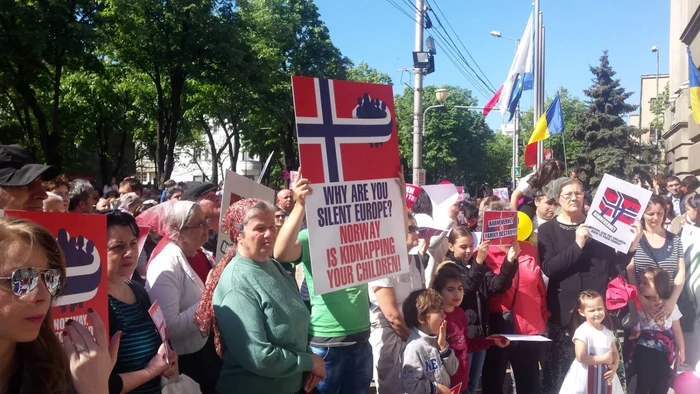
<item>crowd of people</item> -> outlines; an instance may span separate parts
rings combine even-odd
[[[634,242],[628,253],[620,253],[592,239],[585,221],[592,194],[575,169],[566,175],[563,164],[552,159],[521,181],[509,202],[496,197],[458,201],[440,216],[424,189],[413,204],[403,206],[406,240],[408,272],[321,295],[315,293],[305,201],[314,190],[301,171],[289,189],[280,190],[274,203],[251,198],[235,202],[221,216],[221,190],[210,182],[188,188],[168,180],[162,191],[148,194],[136,179],[113,180],[101,190],[84,180],[69,181],[52,167],[37,164],[26,151],[17,145],[0,145],[0,209],[105,214],[107,226],[108,317],[89,312],[95,338],[79,321],[67,322],[62,342],[54,335],[50,307],[66,280],[66,261],[54,236],[37,224],[8,217],[0,219],[0,393],[160,393],[183,381],[192,381],[201,393],[365,394],[373,381],[378,393],[448,394],[457,385],[462,393],[509,393],[511,378],[519,394],[587,393],[592,380],[602,392],[622,393],[636,375],[636,393],[666,393],[682,366],[700,369],[700,232],[697,215],[699,199],[697,178],[653,177],[654,196],[633,231]],[[533,230],[528,239],[504,246],[479,239],[484,211],[522,211],[532,219]],[[626,328],[608,312],[606,290],[617,275],[639,290],[639,323]],[[168,330],[168,343],[163,343],[148,310],[157,299]],[[552,341],[510,341],[502,335],[546,336]],[[223,254],[216,250],[219,230],[234,242]],[[425,226],[445,216],[439,233],[425,236]],[[139,252],[138,239],[143,228],[149,229],[144,248]],[[401,172],[394,187],[406,190]],[[108,332],[101,319],[108,319]]]

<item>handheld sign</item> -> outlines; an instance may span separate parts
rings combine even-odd
[[[517,212],[513,211],[485,211],[483,214],[483,225],[482,240],[490,240],[492,245],[510,245],[515,242],[516,242],[518,233],[518,221]]]
[[[50,213],[26,211],[5,210],[5,216],[33,221],[45,228],[53,234],[62,250],[66,260],[66,276],[65,285],[60,296],[56,300],[52,308],[53,328],[58,337],[62,341],[66,321],[71,319],[80,323],[93,333],[93,327],[87,312],[90,307],[99,315],[108,332],[109,318],[107,300],[108,296],[107,283],[107,227],[105,215],[99,215],[68,213]]]
[[[159,305],[157,299],[149,309],[148,312],[158,331],[164,346],[165,351],[164,356],[165,360],[169,360],[169,347],[168,340],[167,329],[163,312]]]
[[[315,193],[306,197],[306,218],[309,235],[310,256],[315,294],[323,294],[354,286],[384,277],[408,272],[408,257],[401,245],[405,244],[405,219],[402,213],[406,190],[400,190],[395,179],[399,171],[398,142],[391,86],[293,76],[292,81],[300,160],[303,170],[303,177],[309,179]]]
[[[459,384],[455,386],[450,389],[450,394],[461,394],[462,381]]]
[[[417,200],[418,196],[420,192],[420,187],[415,185],[410,184],[406,184],[406,203],[408,208],[410,209]]]
[[[610,175],[605,174],[597,191],[585,222],[589,227],[590,237],[623,253],[627,253],[633,240],[632,227],[636,220],[640,219],[650,200],[652,192],[644,189]]]
[[[222,195],[221,208],[219,223],[222,221],[224,216],[230,205],[242,199],[249,198],[257,198],[266,201],[275,202],[275,194],[273,190],[252,180],[238,174],[228,169],[225,176],[224,186]],[[220,257],[224,255],[227,249],[232,243],[227,234],[220,228],[218,236],[216,255]]]
[[[508,189],[506,188],[495,188],[497,189],[493,189],[493,195],[499,197],[502,201],[507,202],[509,202],[508,193]]]

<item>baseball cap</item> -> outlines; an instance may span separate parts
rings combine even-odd
[[[201,196],[211,191],[217,191],[217,187],[211,183],[203,183],[195,187],[191,187],[184,191],[181,197],[181,201],[195,201]]]
[[[59,171],[56,167],[39,164],[36,163],[36,159],[25,149],[20,146],[15,144],[9,145],[4,145],[0,144],[0,186],[25,186],[33,182],[37,177],[41,177],[44,182],[52,179],[59,175]]]

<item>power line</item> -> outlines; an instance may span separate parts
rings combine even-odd
[[[416,23],[418,23],[418,22],[415,18],[415,16],[411,16],[407,11],[400,6],[393,0],[385,0],[388,2],[395,8],[403,14],[412,20]]]
[[[434,4],[440,14],[441,14],[451,30],[457,38],[457,39],[464,49],[477,68],[488,82],[492,90],[494,91],[496,90],[495,86],[494,86],[480,67],[477,62],[473,57],[463,42],[460,37],[456,32],[447,18],[437,3],[437,0],[431,0],[431,3]]]
[[[479,93],[488,100],[492,96],[493,91],[489,85],[483,81],[468,63],[466,59],[449,35],[443,26],[443,33],[436,29],[432,30],[440,40],[442,42],[446,57],[474,88]],[[387,0],[391,5],[416,23],[419,22],[403,8],[396,3],[395,0]],[[404,0],[414,12],[418,8],[408,0]],[[437,17],[433,10],[433,14]]]

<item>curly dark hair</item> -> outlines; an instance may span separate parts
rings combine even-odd
[[[553,159],[551,159],[544,162],[541,167],[529,180],[528,182],[534,190],[540,190],[550,182],[563,176],[564,172],[564,167],[560,161]]]

